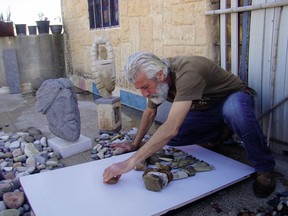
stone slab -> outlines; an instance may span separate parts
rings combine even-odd
[[[84,163],[78,165],[32,175],[21,177],[20,181],[29,202],[36,215],[45,216],[57,216],[62,215],[77,216],[81,215],[90,216],[100,215],[111,216],[119,215],[132,216],[162,215],[169,211],[183,206],[198,200],[249,177],[255,170],[251,167],[229,158],[196,145],[177,147],[188,153],[213,165],[216,170],[205,172],[198,172],[195,176],[170,182],[167,187],[159,192],[148,191],[145,187],[142,177],[143,172],[134,170],[122,176],[118,183],[113,185],[104,184],[102,176],[105,168],[112,164],[126,159],[134,153],[129,153],[100,160]]]
[[[83,152],[88,150],[92,148],[92,144],[91,139],[85,136],[81,135],[77,141],[67,141],[62,139],[58,137],[53,137],[55,138],[48,139],[48,144],[54,151],[58,153],[64,158]]]
[[[18,63],[15,49],[4,49],[3,52],[3,56],[6,73],[6,78],[9,88],[11,94],[14,94],[21,93],[21,84],[19,71],[18,67]]]

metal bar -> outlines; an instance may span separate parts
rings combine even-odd
[[[248,11],[264,9],[276,7],[280,7],[288,5],[288,0],[279,0],[281,1],[267,3],[263,3],[255,5],[246,6],[234,8],[225,9],[215,10],[205,12],[205,15],[215,15],[220,14],[235,13]]]
[[[240,77],[244,83],[245,82],[247,84],[247,63],[248,59],[247,56],[247,52],[249,44],[249,23],[249,12],[245,12],[243,13],[242,22],[242,42],[241,61],[241,66]],[[245,6],[249,4],[248,0],[244,0],[244,4]]]
[[[220,47],[221,63],[221,67],[226,70],[227,68],[227,55],[226,50],[227,52],[226,45],[227,41],[226,32],[226,23],[227,21],[226,14],[221,14],[220,17]],[[222,8],[226,8],[227,4],[226,5],[226,0],[222,0],[220,6]]]

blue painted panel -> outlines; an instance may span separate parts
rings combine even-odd
[[[147,106],[147,102],[145,97],[131,93],[126,91],[120,90],[120,93],[121,103],[127,106],[140,110],[145,110]]]

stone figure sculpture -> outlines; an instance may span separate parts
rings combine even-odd
[[[111,44],[108,40],[107,38],[98,38],[100,39],[96,39],[92,47],[92,67],[91,69],[92,73],[92,77],[95,81],[98,90],[101,96],[105,98],[108,98],[112,96],[112,93],[115,88],[116,79],[115,66],[114,56],[113,49]]]
[[[80,135],[81,123],[80,118],[80,114],[76,95],[72,88],[73,86],[72,82],[66,78],[61,78],[57,79],[49,79],[44,81],[36,93],[36,110],[41,113],[46,115],[49,126],[50,131],[56,136],[68,141],[75,141],[79,139]]]

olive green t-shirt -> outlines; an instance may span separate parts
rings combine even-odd
[[[179,56],[172,58],[168,58],[171,64],[169,76],[172,84],[169,89],[167,100],[171,102],[178,101],[193,101],[190,109],[199,110],[207,109],[220,102],[231,93],[244,90],[246,86],[241,79],[223,69],[211,60],[207,58],[199,56]],[[155,108],[160,105],[155,104],[150,100],[148,100],[148,107]]]

